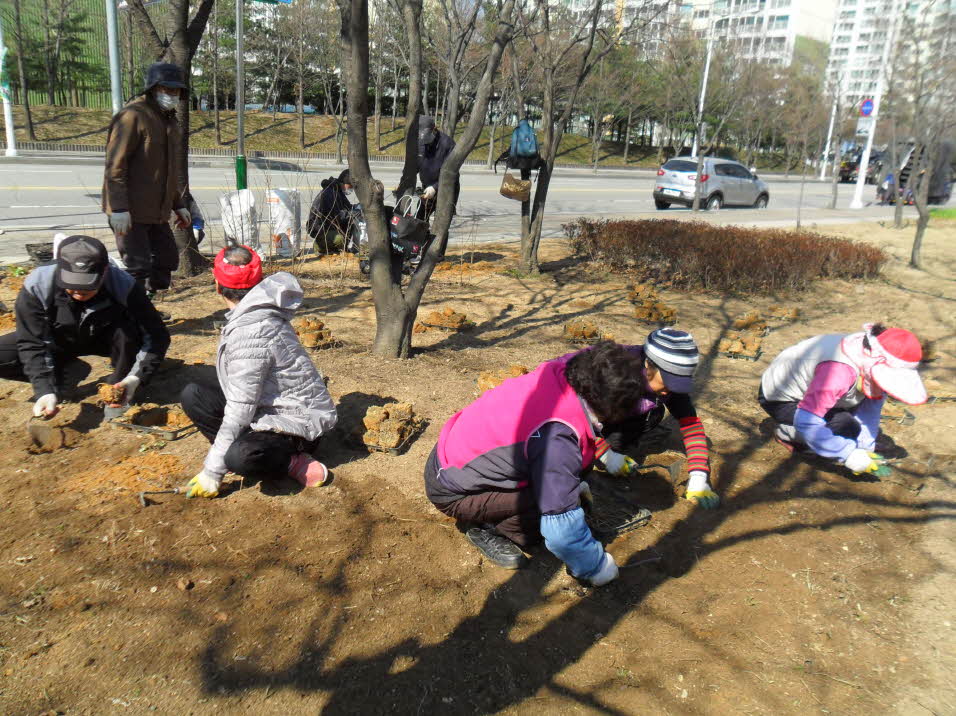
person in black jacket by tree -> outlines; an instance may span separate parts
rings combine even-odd
[[[113,417],[125,411],[138,387],[149,380],[162,361],[170,343],[170,337],[161,317],[148,298],[142,285],[126,272],[110,266],[106,249],[98,239],[84,236],[70,236],[59,245],[55,263],[37,268],[26,279],[15,303],[16,333],[0,336],[0,378],[31,382],[35,392],[34,416],[50,418],[58,412],[58,403],[64,388],[64,368],[80,356],[97,355],[110,357],[113,373],[105,380],[120,391],[120,401],[107,407],[106,417]]]
[[[434,118],[430,116],[420,116],[419,121],[418,162],[418,171],[423,190],[423,199],[422,214],[418,218],[427,221],[430,215],[434,212],[441,170],[444,163],[455,147],[455,142],[451,137],[437,130]],[[460,192],[460,180],[456,180],[454,190],[454,203],[456,206]]]
[[[331,253],[334,249],[334,234],[342,235],[343,247],[347,246],[349,223],[351,219],[352,204],[346,194],[353,189],[349,170],[345,169],[337,177],[330,177],[322,181],[322,189],[316,196],[312,204],[307,225],[307,232],[316,245],[316,250],[320,253]]]

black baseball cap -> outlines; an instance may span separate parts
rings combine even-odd
[[[66,238],[59,244],[57,258],[56,282],[59,287],[72,290],[94,290],[100,287],[104,279],[109,262],[106,248],[98,239],[81,235],[75,235]]]

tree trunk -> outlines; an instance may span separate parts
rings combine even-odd
[[[221,119],[219,105],[219,87],[218,83],[219,67],[219,34],[218,11],[218,0],[214,0],[213,13],[213,73],[212,82],[215,134],[217,146],[222,146],[221,123]],[[131,18],[131,12],[127,15]]]
[[[428,115],[432,114],[429,110],[430,80],[430,70],[426,68],[424,72],[423,91],[422,99],[423,113],[424,115]],[[440,87],[436,89],[436,107],[437,105],[437,93]],[[439,82],[440,84],[440,77]]]
[[[16,46],[18,71],[20,82],[26,129],[29,141],[37,141],[33,121],[29,98],[29,86],[23,60],[24,47],[21,17],[20,0],[13,0],[15,18],[15,42]]]
[[[381,57],[376,69],[375,92],[374,121],[374,130],[376,137],[376,147],[378,152],[382,151],[381,111],[382,109],[381,96],[383,91],[384,73],[384,61]]]
[[[345,121],[345,111],[343,91],[340,87],[336,121],[337,131],[337,139],[336,164],[343,164],[343,144],[346,136]]]
[[[48,105],[52,106],[56,104],[55,97],[56,79],[57,73],[54,59],[53,40],[51,36],[51,23],[49,9],[49,0],[43,2],[42,16],[44,37],[44,62],[47,79],[47,93]]]
[[[491,169],[493,166],[495,156],[494,152],[496,139],[496,134],[498,123],[498,118],[496,115],[491,125],[491,129],[489,139],[489,145],[486,168]]]
[[[804,197],[807,171],[806,152],[808,142],[808,138],[805,132],[800,159],[802,166],[802,170],[799,195],[798,199],[796,219],[796,228],[798,231],[801,227],[802,208]]]
[[[137,87],[137,82],[135,76],[134,49],[134,40],[133,19],[131,11],[127,11],[126,16],[127,42],[127,64],[128,86],[127,96],[131,98],[135,95]],[[218,41],[218,32],[217,34],[217,43]]]
[[[395,131],[396,117],[399,100],[399,75],[398,66],[397,62],[394,66],[393,75],[394,77],[393,96],[390,131]]]
[[[630,143],[630,138],[632,122],[633,109],[629,109],[626,122],[626,125],[623,138],[624,146],[623,162],[625,166],[628,164],[629,149]]]
[[[839,133],[835,137],[834,164],[834,168],[831,180],[831,199],[828,208],[832,210],[836,209],[838,198],[839,176],[839,166],[842,159],[842,139]]]
[[[910,183],[919,182],[913,194],[914,205],[918,213],[915,236],[911,251],[910,266],[916,269],[922,269],[921,252],[922,244],[925,232],[930,220],[930,211],[928,203],[928,199],[933,163],[930,159],[930,146],[918,143],[913,150],[913,165],[909,179]]]

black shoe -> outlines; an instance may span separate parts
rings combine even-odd
[[[477,527],[472,527],[466,531],[466,536],[471,543],[478,548],[481,553],[497,566],[508,569],[517,569],[523,566],[527,560],[520,548],[508,539],[495,533],[489,529]]]
[[[908,451],[903,447],[895,443],[892,437],[880,430],[876,438],[874,452],[889,460],[901,459],[908,456]]]

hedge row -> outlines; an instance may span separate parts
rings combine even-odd
[[[888,256],[880,249],[868,244],[824,236],[813,232],[711,225],[707,223],[670,220],[595,220],[580,218],[563,226],[575,255],[580,258],[604,262],[638,280],[670,285],[676,288],[746,293],[770,293],[785,290],[806,290],[815,280],[824,278],[863,279],[877,277]]]

